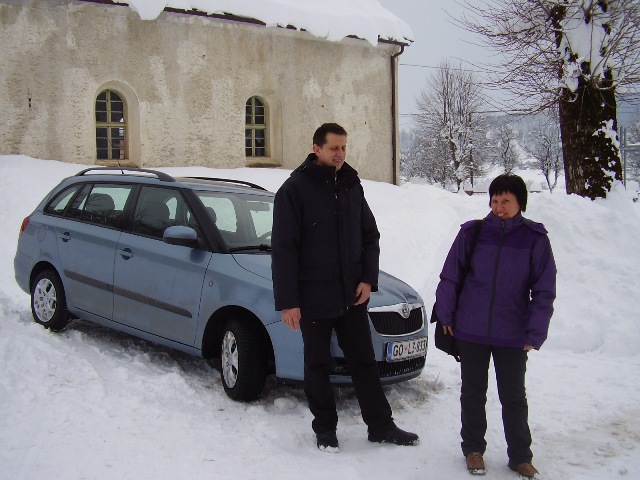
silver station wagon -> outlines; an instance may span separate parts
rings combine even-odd
[[[303,347],[301,335],[285,326],[274,308],[271,274],[271,231],[274,194],[252,184],[234,180],[207,178],[174,178],[160,171],[126,168],[89,168],[60,182],[22,223],[14,264],[16,282],[30,297],[35,321],[55,332],[66,328],[72,319],[87,320],[204,358],[220,371],[225,391],[232,399],[250,401],[262,393],[267,375],[274,375],[281,383],[303,382]],[[379,291],[372,294],[369,306],[372,339],[383,383],[393,383],[419,376],[426,362],[427,338],[423,300],[412,288],[395,277],[380,272]],[[334,384],[350,384],[349,368],[334,338],[331,346],[336,365],[331,378]]]

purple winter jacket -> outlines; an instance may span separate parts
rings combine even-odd
[[[488,345],[521,348],[529,344],[538,350],[546,340],[556,294],[556,266],[547,232],[543,225],[523,218],[520,213],[508,220],[502,220],[490,212],[484,220],[459,300],[456,294],[474,234],[475,220],[463,224],[446,258],[436,292],[436,312],[444,326],[454,326],[454,336],[460,340]]]

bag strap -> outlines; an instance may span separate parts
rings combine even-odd
[[[466,277],[467,273],[470,268],[471,262],[473,255],[480,233],[484,220],[476,220],[475,223],[473,234],[471,241],[471,247],[462,274],[462,279],[457,290],[458,296],[462,290]]]

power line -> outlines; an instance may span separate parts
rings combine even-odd
[[[489,74],[495,74],[500,71],[488,67],[482,70],[475,69],[471,68],[455,67],[448,65],[445,69],[450,70],[488,75]],[[424,65],[420,64],[399,63],[398,66],[404,66],[437,70],[443,69],[443,66]],[[640,105],[640,103],[636,104],[635,101],[640,102],[640,93],[630,93],[630,96],[635,98],[631,101],[629,103],[633,105]],[[464,60],[458,59],[461,62],[469,63],[477,68],[483,68]],[[489,82],[490,85],[495,82]],[[625,94],[629,94],[626,91]]]
[[[423,68],[439,70],[443,67],[440,66],[423,65],[417,64],[399,63],[399,66],[405,66]],[[470,72],[475,73],[486,74],[489,70],[475,70],[466,68],[452,67],[448,66],[447,69],[465,72]]]

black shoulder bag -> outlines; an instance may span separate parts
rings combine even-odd
[[[434,341],[436,348],[454,357],[458,363],[460,361],[459,353],[454,336],[444,332],[443,326],[436,312],[436,306],[434,303],[430,323],[436,323],[434,335]],[[476,220],[476,223],[472,239],[471,248],[462,274],[462,278],[456,292],[458,298],[462,290],[475,248],[480,232],[482,226],[483,220]]]

